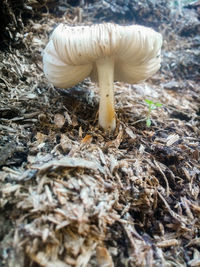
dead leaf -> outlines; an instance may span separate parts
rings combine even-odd
[[[44,142],[47,137],[46,135],[40,132],[37,132],[36,137],[37,143],[40,144],[44,143]]]
[[[96,253],[98,264],[99,267],[113,267],[114,265],[112,258],[108,250],[104,247],[98,246],[96,249]]]
[[[92,141],[92,136],[90,135],[86,135],[81,141],[82,144],[91,143]]]
[[[63,115],[59,114],[55,114],[54,118],[54,122],[55,124],[58,128],[62,128],[65,123],[65,117]]]

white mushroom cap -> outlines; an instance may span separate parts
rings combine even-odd
[[[100,77],[99,69],[107,64],[106,72],[113,68],[110,79],[131,83],[137,83],[146,79],[153,75],[160,67],[161,58],[160,53],[162,42],[162,35],[149,28],[137,25],[123,26],[109,23],[104,24],[98,24],[90,26],[77,26],[73,27],[60,24],[54,31],[44,51],[43,61],[45,74],[48,80],[58,87],[65,88],[71,87],[82,81],[89,76],[93,80],[98,82],[100,87],[105,86],[103,81],[100,85]],[[115,121],[112,125],[100,123],[103,128],[115,128]],[[114,100],[112,96],[111,102],[114,106]],[[104,80],[107,79],[102,73]],[[110,91],[109,96],[113,94]],[[101,98],[100,105],[101,107]]]

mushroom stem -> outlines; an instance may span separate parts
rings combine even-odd
[[[100,59],[96,62],[98,77],[98,81],[100,89],[100,94],[99,115],[99,123],[102,128],[106,130],[112,131],[115,129],[116,125],[115,113],[114,102],[114,92],[113,88],[114,74],[114,59],[110,57],[105,57],[107,58]]]

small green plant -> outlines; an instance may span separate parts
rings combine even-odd
[[[161,103],[152,101],[148,99],[143,100],[145,101],[148,106],[148,111],[146,119],[146,126],[149,127],[151,126],[151,114],[152,110],[153,110],[159,107],[162,107],[162,104]]]

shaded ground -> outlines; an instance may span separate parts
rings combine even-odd
[[[78,0],[73,7],[69,1],[46,1],[46,5],[30,1],[29,5],[22,14],[22,23],[17,35],[10,39],[4,31],[4,49],[0,54],[0,168],[0,266],[166,266],[200,266],[200,162],[199,158],[200,148],[200,122],[199,73],[200,67],[199,8],[198,4],[182,9],[175,9],[164,1],[160,1],[155,5],[150,1],[115,1],[111,5],[105,1],[89,1],[80,7]],[[98,89],[89,80],[67,91],[53,88],[47,81],[42,73],[41,53],[47,42],[51,31],[60,21],[72,24],[97,22],[106,20],[124,24],[135,22],[154,27],[161,32],[165,39],[163,47],[163,63],[160,71],[145,83],[134,85],[115,83],[116,110],[118,119],[116,132],[110,137],[100,130],[97,122],[98,100]],[[149,129],[145,123],[148,109],[143,99],[149,99],[162,103],[162,107],[151,112],[152,125]]]

